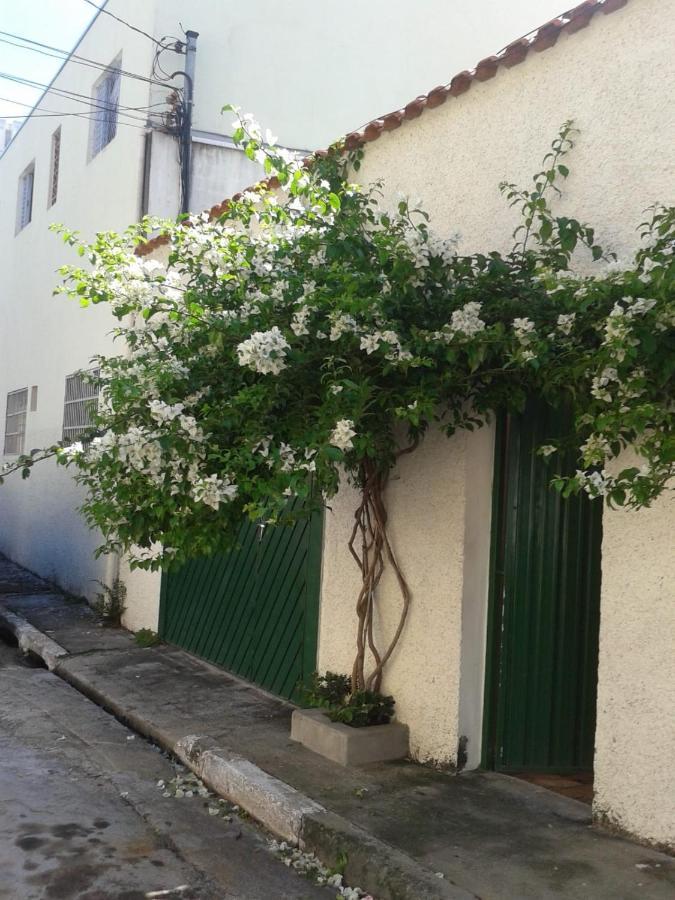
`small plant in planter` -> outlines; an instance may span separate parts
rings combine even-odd
[[[349,676],[328,671],[322,675],[316,673],[302,691],[304,701],[311,709],[296,709],[292,717],[291,738],[301,743],[306,747],[343,765],[357,765],[406,757],[408,752],[408,727],[393,721],[395,698],[370,690],[352,690],[352,680]]]
[[[387,724],[393,719],[395,702],[393,696],[387,696],[371,691],[359,691],[352,694],[340,705],[329,709],[327,714],[331,721],[343,723],[352,727],[361,727]]]
[[[350,676],[326,671],[324,675],[314,674],[309,686],[304,689],[304,699],[308,705],[325,710],[327,717],[333,722],[339,722],[356,728],[377,725],[386,725],[393,719],[395,702],[393,697],[383,695],[375,691],[364,690],[352,692]]]
[[[351,680],[348,676],[328,671],[320,676],[318,672],[313,674],[308,685],[303,686],[302,691],[303,698],[308,706],[329,709],[343,704],[351,691]]]

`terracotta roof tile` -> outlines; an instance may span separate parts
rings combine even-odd
[[[553,46],[563,32],[571,34],[586,27],[597,12],[608,14],[620,9],[627,4],[629,0],[585,0],[581,4],[551,20],[529,34],[511,43],[498,53],[480,61],[473,71],[463,71],[455,75],[448,84],[435,87],[427,94],[418,96],[404,107],[373,120],[361,128],[346,135],[343,145],[346,150],[353,150],[367,143],[377,140],[383,132],[389,132],[418,117],[427,109],[433,109],[443,104],[450,97],[456,97],[466,92],[474,81],[481,82],[494,77],[500,67],[510,68],[523,62],[531,50],[541,52]],[[137,255],[146,255],[168,240],[161,235],[136,248]],[[214,218],[223,213],[227,207],[227,201],[209,210],[209,215]],[[273,189],[280,187],[278,179],[272,178],[262,183]],[[313,156],[325,156],[327,151],[321,150],[306,158],[306,164],[310,165]]]
[[[470,88],[472,80],[472,73],[466,70],[459,73],[452,78],[449,87],[449,94],[454,97],[460,95]]]
[[[497,56],[491,56],[480,61],[475,68],[474,77],[479,81],[484,81],[494,77],[501,62],[501,59]]]
[[[501,64],[508,68],[518,64],[523,61],[530,48],[530,43],[527,39],[521,38],[506,47],[502,53],[501,60]]]

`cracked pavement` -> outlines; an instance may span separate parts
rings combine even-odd
[[[57,677],[27,661],[21,652],[0,641],[0,872],[0,900],[137,900],[154,896],[211,900],[329,900],[336,892],[305,881],[268,852],[266,835],[251,823],[234,815],[231,822],[209,814],[205,797],[164,797],[156,782],[176,777],[175,763]]]

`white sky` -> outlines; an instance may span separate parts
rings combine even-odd
[[[71,50],[95,14],[95,9],[84,0],[0,0],[0,31],[22,36],[67,51]],[[30,50],[18,48],[3,42],[11,39],[0,33],[0,72],[21,77],[44,84],[48,83],[61,65],[61,61]],[[0,117],[20,118],[30,113],[30,108],[19,104],[33,105],[42,93],[42,89],[18,84],[0,76]],[[58,97],[53,102],[58,105]]]

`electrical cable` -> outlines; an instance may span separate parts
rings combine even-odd
[[[45,93],[51,93],[56,96],[78,103],[88,106],[91,109],[96,109],[104,111],[109,111],[114,108],[118,110],[121,114],[133,119],[140,121],[145,121],[143,117],[132,115],[133,112],[139,112],[149,110],[150,106],[144,107],[130,107],[117,104],[113,107],[99,104],[92,98],[86,95],[64,89],[58,88],[8,73],[0,72],[0,79],[20,84],[31,87],[42,88]]]
[[[83,0],[99,12],[109,16],[132,30],[144,36],[150,40],[156,45],[161,46],[160,42],[150,34],[135,26],[104,8],[104,6],[100,6],[92,0]]]
[[[85,112],[45,110],[41,112],[7,116],[6,118],[14,120],[33,118],[58,117],[73,117],[88,118],[91,122],[93,119]],[[25,103],[0,96],[0,101],[12,103],[21,106],[33,109],[32,104]],[[144,126],[133,125],[132,123],[117,120],[118,124],[129,125],[127,126],[145,130]],[[154,113],[151,115],[162,115],[162,113]],[[152,127],[152,123],[147,123]]]
[[[37,41],[18,35],[0,30],[0,35],[5,36],[0,38],[0,42],[64,61],[71,61],[76,63],[105,71],[110,68],[110,64],[102,63]],[[119,68],[118,70],[123,76],[159,86],[164,86],[164,81],[156,81],[151,78]],[[11,38],[25,42],[22,44],[14,43],[6,38]],[[161,49],[172,49],[169,47]],[[32,46],[23,46],[27,44]]]

